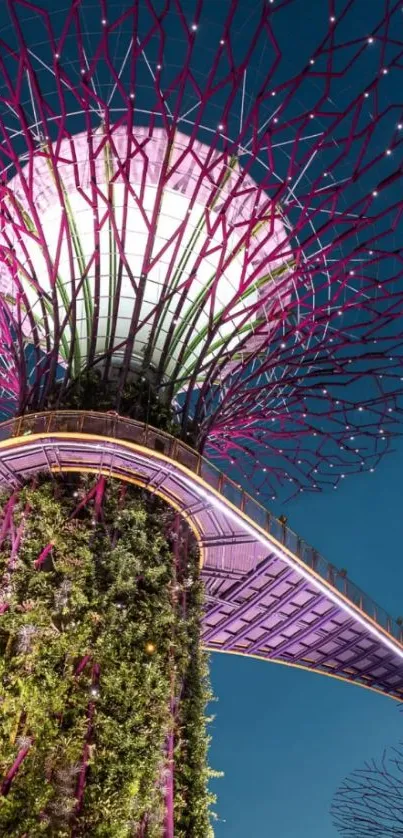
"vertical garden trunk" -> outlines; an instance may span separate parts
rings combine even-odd
[[[0,551],[1,574],[0,675],[1,679],[0,764],[2,779],[0,802],[0,834],[12,836],[125,836],[202,838],[211,835],[205,721],[204,712],[209,693],[205,664],[199,642],[202,603],[197,550],[183,521],[158,499],[115,481],[76,475],[52,480],[45,478],[1,498]]]

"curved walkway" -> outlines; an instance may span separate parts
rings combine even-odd
[[[38,471],[94,471],[132,482],[159,494],[187,518],[199,542],[206,595],[203,641],[208,650],[242,654],[311,670],[356,683],[400,699],[403,695],[403,649],[401,629],[385,612],[310,547],[223,474],[185,444],[158,430],[116,415],[74,411],[32,414],[0,424],[0,484],[4,486],[18,485]]]

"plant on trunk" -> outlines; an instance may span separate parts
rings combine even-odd
[[[183,522],[158,499],[115,481],[77,476],[52,481],[41,478],[17,492],[3,496],[0,559],[2,575],[0,647],[1,707],[0,732],[0,766],[3,778],[0,806],[0,832],[17,838],[26,835],[145,837],[158,838],[166,833],[169,790],[174,787],[175,835],[198,838],[210,835],[210,798],[206,761],[207,743],[204,713],[209,691],[199,640],[202,601],[197,551]],[[194,815],[190,825],[186,816],[190,806]],[[168,742],[172,742],[173,761],[169,757]]]

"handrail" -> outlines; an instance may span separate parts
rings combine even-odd
[[[208,484],[298,557],[305,564],[311,568],[394,638],[403,643],[403,629],[390,615],[356,585],[349,580],[346,575],[324,559],[319,553],[215,466],[187,444],[165,432],[143,423],[112,413],[102,413],[87,411],[61,410],[28,414],[0,423],[0,441],[35,433],[76,432],[101,435],[137,443],[164,454],[197,474]]]

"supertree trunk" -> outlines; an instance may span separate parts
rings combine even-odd
[[[195,681],[192,656],[198,643],[201,612],[197,552],[181,519],[160,501],[114,481],[76,476],[52,481],[43,478],[2,499],[1,557],[2,573],[1,675],[3,688],[1,735],[2,804],[0,808],[0,832],[12,836],[28,835],[169,837],[209,835],[209,796],[207,788],[206,741],[203,715],[209,689],[202,671]],[[189,829],[188,807],[194,805],[195,789],[199,798],[193,825]],[[190,695],[194,714],[190,721],[185,699]],[[196,752],[192,746],[198,736],[201,745]]]

